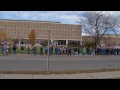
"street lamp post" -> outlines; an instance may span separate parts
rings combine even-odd
[[[82,31],[80,32],[81,38],[81,43],[80,41],[81,47],[83,45],[82,38]]]
[[[47,72],[49,72],[49,48],[50,44],[49,46],[50,36],[50,31],[49,29],[48,36],[48,51],[47,49],[48,53],[47,56],[48,54],[47,59]]]
[[[19,35],[18,37],[18,43],[19,49],[21,46],[21,39]]]

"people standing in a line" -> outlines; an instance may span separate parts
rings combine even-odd
[[[86,55],[86,48],[84,47],[82,51],[83,51],[83,55]]]
[[[40,47],[40,55],[43,55],[43,47]]]
[[[92,52],[91,55],[95,56],[95,50],[96,49],[92,48]]]
[[[2,45],[2,53],[4,56],[4,45]]]
[[[13,48],[13,54],[16,54],[16,45],[14,43]]]
[[[55,55],[55,47],[53,47],[53,55]]]
[[[21,54],[24,54],[24,48],[25,47],[21,46]]]
[[[2,47],[2,52],[5,57],[6,54],[6,46],[4,44]]]
[[[37,47],[35,46],[33,47],[34,53],[34,55],[36,55]]]
[[[80,52],[79,47],[78,46],[77,48],[78,56]]]
[[[9,46],[6,45],[6,55],[10,54],[8,52],[8,50]]]
[[[6,57],[6,53],[7,49],[6,45],[4,45],[4,54]]]
[[[69,54],[71,57],[71,46],[69,49]]]
[[[36,55],[39,55],[40,50],[38,45],[37,47],[36,45]]]
[[[32,47],[31,45],[31,55],[34,55],[33,45]]]
[[[28,45],[27,50],[28,56],[30,53],[30,47]]]
[[[48,48],[46,46],[45,51],[46,56],[47,54]]]
[[[11,54],[11,47],[9,47],[8,50],[8,54]]]
[[[53,53],[53,47],[50,47],[49,50],[51,56]]]
[[[119,47],[119,51],[118,55],[120,55],[120,49]]]
[[[55,55],[58,55],[58,47],[55,47]]]
[[[79,55],[78,54],[78,51],[76,47],[75,49],[75,56]]]

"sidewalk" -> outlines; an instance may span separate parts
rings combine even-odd
[[[0,74],[0,79],[105,79],[116,78],[120,78],[120,71],[114,71],[110,72],[104,72],[90,73],[82,73],[78,74],[80,73],[76,74],[53,74],[47,75],[35,74],[37,75],[31,74]]]

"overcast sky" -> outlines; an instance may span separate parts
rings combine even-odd
[[[82,13],[85,11],[0,11],[0,19],[8,19],[23,20],[39,20],[54,21],[58,21],[62,23],[73,24],[77,24],[76,22],[80,19],[78,18],[83,18],[82,15]],[[120,11],[109,11],[110,14],[115,15],[120,15]]]

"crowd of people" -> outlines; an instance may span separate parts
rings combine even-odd
[[[75,55],[81,55],[79,54],[84,55],[95,55],[93,56],[98,55],[120,55],[120,48],[103,47],[96,48],[96,49],[93,47],[88,48],[84,47],[69,47],[71,46],[65,47],[66,46],[62,47],[55,47],[51,46],[50,48],[49,46],[49,55],[71,55],[69,56],[73,55],[77,56]],[[21,54],[25,54],[24,53],[26,47],[27,51],[26,54],[31,55],[47,55],[48,53],[48,47],[39,47],[35,46],[31,47],[29,46],[25,47],[21,46],[20,51],[21,49]],[[17,53],[16,51],[18,47],[15,45],[14,44],[11,48],[9,47],[5,44],[3,44],[1,48],[2,52],[2,53],[4,56],[7,55],[11,54],[15,54]]]
[[[3,44],[2,46],[1,44],[1,50],[3,55],[5,56],[11,54],[16,54],[16,49],[17,49],[16,45],[13,45],[11,49],[8,45],[7,47],[7,44]]]

